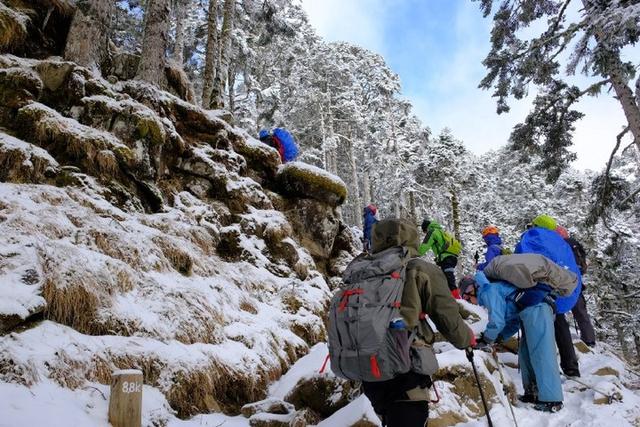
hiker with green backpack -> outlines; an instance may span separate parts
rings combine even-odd
[[[456,285],[455,274],[455,270],[462,247],[460,242],[452,235],[442,229],[441,225],[432,220],[424,219],[421,225],[421,229],[425,234],[423,241],[418,250],[420,256],[424,255],[431,250],[435,256],[435,262],[442,270],[446,277],[448,286],[453,297],[460,300],[460,295]]]
[[[389,219],[378,222],[373,228],[371,254],[364,253],[355,258],[345,269],[342,286],[332,299],[329,314],[328,343],[332,371],[341,378],[362,381],[362,388],[382,422],[383,427],[424,427],[428,419],[429,388],[432,384],[431,377],[439,367],[432,345],[435,340],[435,334],[426,319],[431,320],[441,334],[457,348],[464,349],[475,346],[475,337],[460,315],[458,305],[449,293],[444,275],[437,266],[418,257],[419,238],[415,224],[407,220]]]

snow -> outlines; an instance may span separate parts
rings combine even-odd
[[[57,161],[45,150],[37,146],[14,137],[0,131],[0,150],[6,150],[19,151],[23,153],[23,157],[29,162],[32,157],[38,157],[46,161],[46,163],[53,167],[58,167],[59,165]]]

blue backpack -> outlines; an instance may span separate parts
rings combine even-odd
[[[287,162],[294,160],[298,154],[298,148],[295,142],[293,137],[286,129],[280,128],[273,129],[273,134],[280,142],[282,144],[284,161]]]
[[[556,303],[557,313],[562,314],[571,310],[576,303],[582,288],[582,281],[580,271],[571,248],[557,232],[538,227],[534,227],[526,231],[521,237],[521,239],[515,249],[515,253],[533,253],[543,255],[562,267],[567,268],[578,276],[578,284],[570,296],[556,298]]]

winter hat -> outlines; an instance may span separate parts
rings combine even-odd
[[[259,132],[259,139],[261,140],[269,136],[269,131],[265,129],[261,129]]]
[[[558,225],[555,230],[563,239],[567,239],[569,237],[569,233],[567,229],[564,227],[560,225]]]
[[[422,223],[421,226],[422,231],[425,232],[427,231],[428,227],[431,222],[430,220],[425,218]]]
[[[499,230],[496,226],[492,225],[488,225],[481,231],[482,237],[484,237],[490,234],[494,234],[498,235],[499,234]]]
[[[458,284],[458,288],[460,293],[463,294],[467,289],[470,285],[472,285],[477,288],[477,284],[473,276],[465,276],[463,277],[462,277]]]
[[[371,212],[374,215],[376,215],[377,211],[377,207],[375,205],[371,204],[370,203],[367,207]]]
[[[557,221],[548,215],[544,214],[541,214],[534,218],[532,222],[533,225],[536,226],[550,230],[555,231],[557,226]]]

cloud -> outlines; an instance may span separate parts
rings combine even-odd
[[[384,46],[383,34],[380,30],[380,23],[384,18],[386,6],[384,0],[302,0],[302,5],[309,18],[312,25],[323,38],[328,41],[346,41],[366,48],[378,53],[382,53]]]

